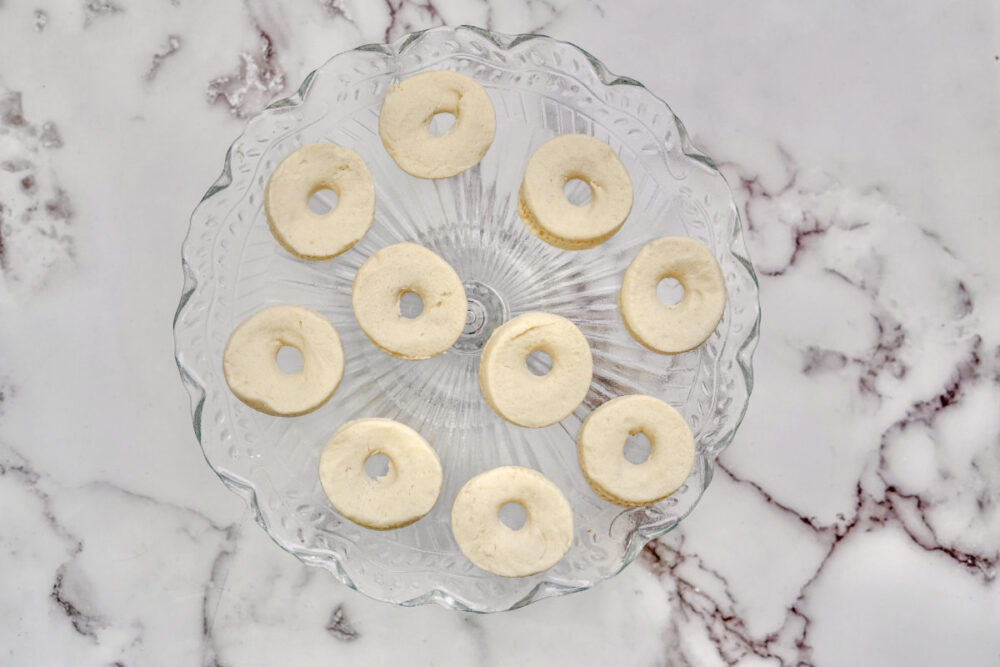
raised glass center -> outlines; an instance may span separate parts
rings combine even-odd
[[[463,332],[454,346],[456,350],[471,354],[477,354],[485,344],[493,330],[509,318],[509,312],[505,302],[493,288],[476,280],[464,283],[467,300],[466,323]]]

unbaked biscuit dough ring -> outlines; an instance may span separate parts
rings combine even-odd
[[[686,480],[694,463],[695,449],[692,433],[681,415],[670,405],[658,399],[643,395],[630,395],[616,398],[600,406],[587,417],[578,433],[578,458],[583,473],[595,493],[606,500],[622,506],[639,506],[656,502],[674,493]],[[650,444],[650,454],[644,462],[634,465],[624,457],[624,447],[629,436],[641,433],[646,436]]]
[[[580,405],[589,390],[593,372],[592,355],[586,339],[577,327],[567,319],[553,314],[537,312],[520,315],[497,328],[491,335],[481,355],[479,379],[483,395],[495,412],[509,422],[526,427],[543,427],[562,421]],[[534,351],[546,352],[552,359],[551,369],[545,375],[537,376],[528,369],[527,358]]]
[[[386,530],[403,527],[420,519],[432,509],[440,493],[442,482],[442,469],[437,454],[422,436],[411,428],[389,419],[370,418],[347,422],[338,429],[324,447],[320,455],[319,474],[322,487],[330,502],[339,513],[359,525],[378,530]],[[366,460],[376,454],[383,454],[390,462],[386,474],[376,479],[369,476],[365,468]]]
[[[653,351],[665,354],[675,354],[692,350],[707,340],[717,327],[724,313],[726,294],[725,281],[719,264],[708,248],[693,239],[686,237],[665,237],[653,241],[642,248],[626,269],[618,299],[620,314],[627,329],[636,340]],[[665,305],[658,298],[656,292],[658,284],[665,278],[672,278],[678,281],[685,291],[681,301],[674,305]]]
[[[447,178],[458,174],[479,163],[493,142],[496,124],[494,107],[483,87],[470,77],[447,71],[433,71],[414,75],[391,87],[385,97],[379,116],[379,131],[384,147],[400,168],[414,177],[433,179]],[[435,136],[430,133],[430,123],[434,116],[441,113],[451,113],[455,118],[453,125],[443,134]]]
[[[470,479],[457,494],[451,511],[451,525],[454,538],[465,556],[478,567],[498,575],[508,577],[525,577],[545,570],[556,564],[567,552],[573,540],[573,518],[570,504],[558,487],[539,472],[522,467],[508,466],[489,470]],[[500,508],[511,502],[521,505],[527,517],[520,529],[513,530],[502,523],[499,516]]]
[[[295,416],[308,413],[323,405],[334,393],[343,377],[344,357],[341,341],[336,329],[321,314],[303,307],[291,305],[280,305],[267,308],[250,316],[231,333],[223,354],[223,371],[228,386],[241,401],[262,412],[277,416]],[[286,346],[293,347],[302,355],[303,365],[299,373],[286,373],[277,365],[278,350]]]
[[[529,160],[519,192],[519,214],[528,228],[550,245],[569,250],[578,250],[594,247],[606,241],[620,229],[631,211],[633,196],[632,185],[627,171],[613,150],[604,142],[591,136],[574,134],[555,137],[538,148]],[[576,206],[565,197],[564,187],[572,179],[583,180],[591,189],[591,201],[581,206]]]
[[[328,143],[313,143],[301,147],[284,159],[273,172],[267,184],[264,201],[268,224],[275,239],[292,254],[307,260],[327,260],[351,248],[370,228],[374,215],[375,195],[372,177],[360,156],[350,149]],[[338,198],[336,206],[325,214],[314,214],[309,207],[309,199],[317,192],[326,189],[334,191]]]
[[[358,270],[352,287],[352,302],[355,316],[362,330],[377,347],[394,356],[410,360],[426,359],[445,352],[456,342],[464,328],[467,309],[466,295],[461,280],[449,264],[430,250],[412,243],[399,243],[379,250],[369,257]],[[423,309],[416,318],[405,318],[400,311],[400,300],[408,292],[417,294],[423,302]]]

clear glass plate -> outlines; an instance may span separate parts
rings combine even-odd
[[[731,440],[745,411],[752,384],[751,363],[759,318],[758,290],[731,192],[712,161],[691,146],[682,124],[665,104],[635,81],[610,74],[595,58],[572,44],[533,35],[506,36],[470,27],[442,28],[412,34],[391,44],[366,46],[338,55],[308,76],[294,96],[277,102],[251,121],[227,153],[223,173],[195,209],[183,248],[185,285],[174,323],[177,363],[192,400],[194,427],[207,460],[222,480],[251,504],[258,522],[279,546],[371,597],[404,605],[436,602],[446,607],[483,612],[515,608],[547,596],[582,590],[621,571],[648,541],[674,528],[693,508],[710,481],[716,456]],[[443,493],[431,513],[411,526],[388,532],[368,531],[335,513],[318,484],[317,463],[321,447],[341,423],[361,417],[389,417],[414,427],[437,449],[444,469]],[[296,418],[271,417],[248,408],[229,392],[222,374],[222,351],[232,329],[252,312],[277,303],[301,304],[325,314],[341,333],[346,353],[346,376],[334,397],[318,411]],[[512,579],[487,574],[466,560],[450,535],[449,508],[459,488],[473,475],[494,467],[513,464],[538,469],[561,488],[573,506],[576,534],[569,552],[554,568],[531,577]],[[449,261],[464,281],[469,299],[468,327],[459,342],[442,356],[419,362],[402,361],[380,352],[360,331],[351,309],[351,284],[357,268],[374,250],[403,240],[422,244]],[[561,314],[576,323],[593,346],[594,380],[585,402],[564,422],[544,429],[521,429],[498,418],[482,398],[477,382],[478,352],[495,325],[521,313],[540,310]],[[698,456],[689,480],[674,496],[647,508],[625,509],[601,500],[591,491],[578,466],[574,436],[587,413],[612,397],[634,393],[656,395],[679,409],[695,432]],[[623,160],[634,184],[634,208],[624,228],[605,244],[587,251],[561,251],[530,234],[517,215],[517,192],[529,155],[547,139],[563,133],[589,133],[609,143]],[[263,189],[274,166],[297,147],[315,141],[335,142],[359,152],[373,174],[377,196],[375,220],[369,233],[350,251],[328,262],[307,262],[291,256],[270,235],[262,205]],[[443,68],[475,77],[487,90],[497,111],[497,137],[480,165],[451,179],[418,180],[402,172],[382,148],[377,128],[379,108],[388,86],[414,73]],[[666,235],[688,235],[707,245],[719,260],[727,282],[728,303],[718,331],[696,351],[671,357],[649,352],[630,337],[618,316],[616,296],[624,268],[646,242]]]

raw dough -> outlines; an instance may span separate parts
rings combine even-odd
[[[223,370],[227,385],[240,400],[259,411],[278,416],[294,416],[311,412],[325,403],[332,395],[342,380],[344,368],[344,355],[340,338],[334,326],[320,314],[307,308],[291,305],[279,305],[264,309],[252,315],[237,327],[230,336],[223,354]],[[285,346],[295,347],[302,356],[303,366],[300,372],[286,375],[277,364],[278,351]]]
[[[592,355],[586,339],[576,326],[565,318],[550,313],[528,313],[517,317],[495,329],[482,352],[479,377],[480,386],[486,400],[497,414],[515,424],[527,427],[543,427],[559,422],[571,414],[580,404],[588,393],[592,378]],[[543,351],[552,357],[552,367],[545,375],[537,376],[527,368],[527,358],[534,351]]]
[[[374,217],[375,195],[372,177],[360,156],[350,149],[328,143],[312,143],[297,149],[279,164],[268,181],[264,201],[267,218],[272,234],[290,253],[307,260],[327,260],[348,250],[368,231]],[[337,206],[321,216],[312,212],[308,204],[311,196],[323,189],[333,190],[338,196]]]
[[[319,459],[319,476],[324,492],[339,513],[359,525],[378,530],[387,530],[402,527],[417,521],[431,510],[439,495],[442,484],[442,469],[437,454],[422,436],[407,426],[389,419],[370,418],[347,422],[338,429],[324,447]],[[365,461],[374,454],[383,454],[389,461],[388,472],[383,476],[373,480],[365,470]]]
[[[694,463],[695,451],[693,436],[682,416],[670,405],[658,399],[643,395],[630,395],[616,398],[600,406],[587,417],[578,433],[578,458],[584,475],[595,492],[604,499],[623,506],[638,506],[656,502],[674,493],[686,480]],[[650,456],[641,464],[633,464],[626,459],[623,452],[628,436],[643,433],[650,442]]]
[[[493,142],[496,124],[493,105],[483,87],[470,77],[447,71],[433,71],[415,75],[390,88],[382,105],[379,118],[379,131],[384,147],[400,168],[418,178],[439,179],[454,176],[479,163]],[[429,130],[431,119],[438,113],[449,113],[455,116],[454,124],[443,134],[434,137]]]
[[[471,478],[457,494],[451,511],[451,524],[454,537],[465,556],[476,565],[492,573],[507,577],[520,577],[532,575],[552,567],[564,556],[571,544],[574,532],[572,511],[569,503],[558,487],[539,472],[522,467],[508,466],[493,469]],[[526,520],[519,530],[511,530],[498,518],[501,507],[510,502],[519,503],[525,510]]]
[[[531,231],[548,243],[563,249],[576,250],[594,247],[606,241],[620,229],[631,211],[633,196],[632,185],[627,171],[613,150],[604,142],[589,135],[560,135],[539,147],[529,160],[519,192],[519,214]],[[564,187],[571,179],[580,179],[589,185],[592,196],[589,202],[581,206],[574,205],[565,196]]]
[[[626,270],[619,295],[619,310],[625,326],[636,340],[651,350],[666,354],[674,354],[692,350],[709,338],[720,322],[725,308],[726,290],[722,271],[716,259],[704,245],[688,237],[664,237],[651,242],[641,249]],[[682,285],[685,295],[676,305],[665,305],[658,298],[656,292],[658,283],[665,278],[673,278]]]
[[[464,329],[467,309],[466,295],[461,280],[449,264],[428,249],[412,243],[400,243],[381,249],[368,258],[358,270],[353,284],[352,301],[356,319],[364,332],[375,345],[393,356],[412,360],[425,359],[443,353],[453,345]],[[400,300],[407,291],[417,294],[423,302],[423,309],[417,317],[410,319],[400,313]]]

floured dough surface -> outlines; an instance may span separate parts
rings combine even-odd
[[[430,358],[448,350],[462,333],[465,323],[467,304],[464,288],[458,275],[446,261],[428,249],[412,243],[400,243],[381,249],[369,257],[358,270],[352,287],[352,303],[356,319],[367,337],[383,351],[400,358],[414,360]],[[423,310],[414,318],[405,317],[400,310],[401,298],[408,292],[416,294],[422,300]]]
[[[326,402],[332,395],[342,379],[344,370],[344,355],[340,338],[334,326],[320,314],[307,308],[293,305],[280,305],[267,308],[250,316],[233,331],[226,345],[223,356],[223,371],[228,386],[240,400],[259,411],[278,416],[294,416],[311,412]],[[297,373],[287,374],[277,365],[278,350],[286,346],[294,347],[301,354],[304,367]]]
[[[442,485],[442,469],[437,454],[421,435],[407,426],[393,420],[372,418],[348,422],[338,429],[324,447],[320,455],[319,474],[323,490],[336,510],[351,521],[372,529],[385,530],[403,527],[416,521],[428,513],[437,501]],[[382,454],[389,460],[388,473],[374,480],[365,470],[365,462],[374,454]]]
[[[497,414],[514,424],[527,427],[543,427],[559,422],[571,414],[585,398],[591,384],[593,367],[591,351],[586,339],[574,324],[561,316],[542,312],[520,315],[495,329],[481,354],[479,380],[484,398]],[[538,376],[530,371],[527,364],[528,357],[535,351],[546,352],[552,359],[551,369],[544,375]]]
[[[633,191],[628,172],[612,149],[603,141],[587,135],[570,134],[555,137],[538,148],[529,160],[519,192],[519,214],[530,230],[551,245],[570,250],[591,248],[604,242],[617,232],[627,219],[632,207]],[[581,206],[574,205],[565,196],[564,187],[572,179],[583,180],[591,188],[591,201]]]
[[[650,350],[666,354],[682,353],[696,348],[711,336],[723,316],[726,298],[725,281],[719,264],[709,249],[697,241],[687,237],[664,237],[651,242],[641,249],[626,270],[619,295],[619,310],[625,326],[635,339]],[[678,281],[685,291],[681,301],[674,305],[664,305],[657,296],[657,286],[664,278],[672,278]]]
[[[268,223],[274,237],[290,252],[303,259],[326,260],[345,252],[361,239],[371,226],[374,215],[375,193],[371,174],[358,154],[347,148],[328,143],[312,143],[297,149],[280,163],[270,177],[265,193],[265,207]],[[309,199],[317,192],[326,189],[336,192],[338,198],[336,206],[324,214],[313,213],[309,207]]]
[[[594,491],[605,500],[624,506],[639,506],[659,501],[674,493],[686,480],[694,463],[695,449],[692,433],[682,416],[670,405],[661,400],[646,395],[630,395],[616,398],[601,405],[586,418],[578,434],[578,456],[581,469]],[[643,463],[633,464],[624,457],[624,448],[629,435],[644,434],[650,443],[650,455]]]
[[[465,556],[477,566],[492,573],[507,577],[520,577],[532,575],[552,567],[566,554],[573,540],[573,514],[569,503],[559,488],[539,472],[522,467],[508,466],[489,470],[470,479],[457,494],[451,511],[451,524],[454,537]],[[526,518],[524,524],[517,530],[511,529],[499,519],[500,508],[511,501],[524,507]]]
[[[431,179],[447,178],[458,174],[479,163],[493,142],[496,127],[495,112],[489,96],[480,84],[470,77],[447,71],[433,71],[414,75],[391,87],[382,105],[379,118],[379,131],[384,147],[400,168],[415,177]],[[430,133],[430,122],[439,113],[451,113],[455,118],[453,125],[438,137]]]

